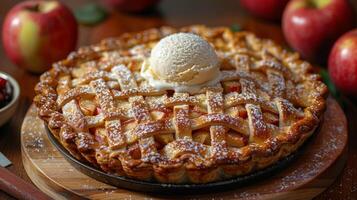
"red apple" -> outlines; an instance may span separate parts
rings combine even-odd
[[[25,1],[18,4],[10,10],[6,17],[3,25],[2,34],[3,44],[7,55],[14,63],[32,72],[39,73],[44,71],[50,67],[51,63],[64,58],[76,47],[78,27],[75,19],[71,12],[66,6],[59,2],[55,1],[38,1],[33,0],[29,1]]]
[[[158,0],[104,0],[104,2],[108,5],[117,9],[121,11],[130,12],[141,12],[151,7],[160,1]]]
[[[271,20],[280,20],[285,7],[289,0],[240,0],[240,4],[247,10],[254,15],[261,18]]]
[[[331,78],[335,84],[340,90],[346,94],[350,94],[357,98],[357,37],[357,29],[355,29],[345,34],[340,38],[336,42],[333,47],[329,56],[328,64],[328,68],[329,72]]]
[[[327,56],[333,44],[339,36],[354,27],[354,20],[355,18],[353,9],[348,0],[291,0],[284,11],[282,24],[283,26],[283,31],[287,42],[305,58],[312,61],[323,62]]]

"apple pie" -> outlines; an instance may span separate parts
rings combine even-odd
[[[313,132],[319,124],[325,109],[327,89],[309,63],[300,59],[298,54],[287,51],[270,40],[259,38],[249,32],[232,32],[229,28],[223,27],[210,28],[203,26],[191,26],[178,29],[167,27],[152,29],[137,33],[127,33],[117,38],[105,39],[101,43],[82,48],[70,54],[66,59],[53,64],[52,68],[43,74],[35,89],[36,93],[34,100],[40,117],[60,143],[74,156],[106,172],[140,180],[167,183],[205,183],[228,179],[248,174],[267,167],[296,151]]]

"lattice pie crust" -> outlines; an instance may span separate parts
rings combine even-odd
[[[297,53],[288,52],[269,40],[261,39],[248,32],[240,32],[234,33],[225,27],[211,28],[200,26],[192,26],[178,29],[167,27],[152,29],[133,34],[125,34],[118,38],[104,40],[100,44],[84,47],[69,55],[67,59],[53,64],[52,69],[43,74],[35,89],[37,96],[33,99],[39,110],[39,116],[44,120],[51,131],[69,152],[77,158],[98,167],[107,172],[142,180],[170,183],[204,183],[226,179],[246,174],[267,167],[293,152],[311,135],[318,124],[325,108],[326,86],[320,81],[320,77],[312,72],[312,68],[310,64],[300,59]],[[171,91],[158,91],[151,87],[140,75],[141,63],[148,57],[153,46],[163,37],[179,31],[195,33],[207,40],[214,47],[221,62],[222,79],[216,87],[204,88],[196,94],[178,93]]]

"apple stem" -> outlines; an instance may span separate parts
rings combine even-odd
[[[44,13],[49,12],[55,8],[57,7],[58,3],[59,2],[53,1],[46,1],[42,2],[35,2],[34,4],[27,7],[27,10],[33,12],[39,12]]]
[[[36,4],[31,5],[27,7],[26,6],[26,10],[33,12],[38,12],[39,10],[39,4],[36,3]]]

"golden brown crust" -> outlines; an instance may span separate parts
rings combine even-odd
[[[318,124],[324,111],[327,88],[313,72],[310,64],[299,59],[299,55],[286,51],[271,41],[257,38],[251,33],[247,32],[232,33],[228,28],[209,28],[202,26],[190,26],[178,30],[167,27],[149,30],[133,34],[125,34],[118,38],[104,40],[99,44],[82,48],[68,56],[66,60],[55,63],[51,70],[43,74],[35,89],[37,96],[33,99],[39,111],[39,115],[66,149],[77,158],[101,167],[105,171],[138,179],[172,183],[182,183],[186,182],[203,183],[221,180],[249,173],[268,166],[293,152],[311,135]],[[141,61],[148,56],[153,45],[163,37],[178,31],[197,33],[214,46],[221,60],[222,80],[218,87],[204,88],[199,94],[173,93],[166,91],[158,91],[148,86],[139,74]]]

